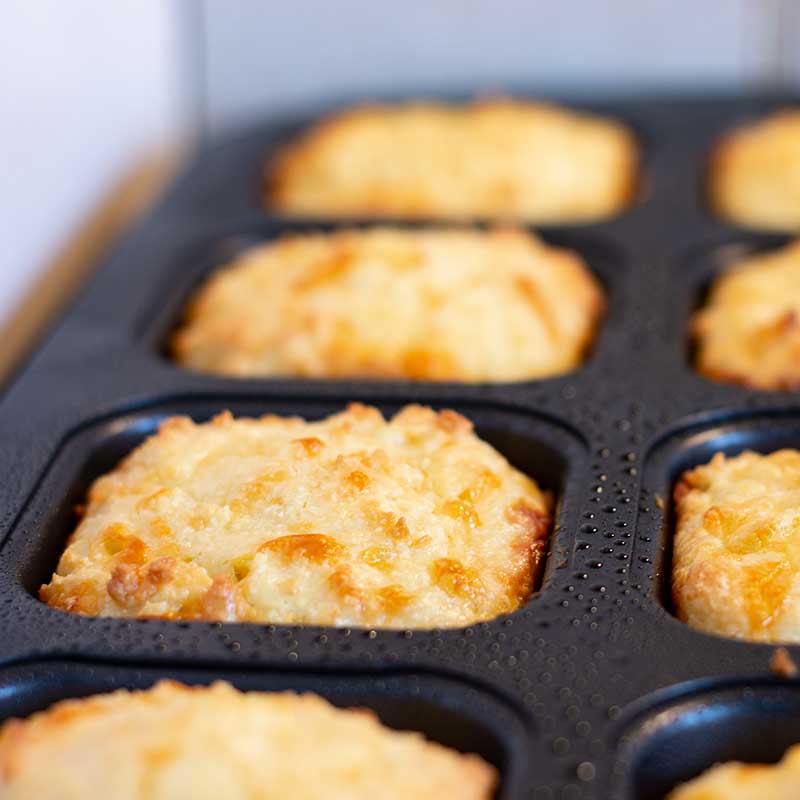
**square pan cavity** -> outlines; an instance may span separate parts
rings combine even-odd
[[[318,122],[356,105],[364,105],[364,96],[343,96],[318,106],[312,113],[289,115],[271,121],[270,125],[255,125],[239,131],[237,136],[208,141],[186,173],[193,176],[192,202],[197,211],[225,207],[235,214],[259,213],[282,216],[265,207],[263,200],[268,162],[283,147],[305,133]],[[588,95],[557,100],[573,110],[610,117],[626,125],[632,131],[639,150],[640,163],[635,190],[627,205],[613,218],[620,218],[646,201],[650,185],[649,174],[653,153],[659,143],[659,137],[650,110],[634,102],[619,102],[609,98],[603,101]],[[455,92],[444,89],[425,92],[424,99],[444,102],[465,103],[476,99],[475,92]],[[369,97],[367,102],[395,104],[420,98],[419,92],[411,90]],[[533,96],[529,89],[510,89],[505,95],[522,100],[544,98],[540,92]]]
[[[770,414],[722,417],[715,423],[690,425],[665,435],[650,451],[646,460],[641,493],[642,498],[631,574],[645,592],[668,612],[673,613],[670,588],[671,578],[672,545],[675,527],[673,490],[683,472],[706,463],[719,451],[731,457],[746,450],[767,453],[783,448],[800,448],[800,414],[774,413]],[[771,646],[748,642],[730,642],[742,648],[762,650]],[[696,637],[709,638],[704,634],[691,631]],[[673,620],[688,631],[688,627]]]
[[[702,375],[696,368],[696,345],[692,338],[690,324],[693,315],[707,305],[712,284],[729,270],[751,256],[775,251],[787,245],[791,237],[777,234],[751,234],[743,236],[729,236],[712,245],[696,249],[685,258],[686,275],[682,281],[676,281],[675,291],[681,294],[677,307],[684,313],[673,313],[670,318],[670,339],[679,347],[683,348],[689,368],[700,380],[729,388],[731,384],[712,380]]]
[[[24,626],[29,646],[36,650],[57,630],[65,652],[75,655],[82,651],[80,630],[91,637],[100,632],[106,653],[117,650],[116,639],[105,634],[112,629],[124,638],[139,636],[142,621],[95,619],[66,613],[47,607],[36,599],[37,588],[51,576],[67,538],[74,525],[74,506],[80,502],[92,480],[115,465],[122,457],[151,433],[166,416],[183,413],[201,421],[226,408],[236,415],[297,414],[310,419],[321,418],[342,409],[347,402],[273,402],[227,398],[203,401],[177,402],[99,421],[77,432],[64,444],[0,553],[0,592],[12,597],[19,613],[31,614],[36,621]],[[548,592],[557,565],[570,558],[571,536],[577,517],[575,492],[585,469],[583,446],[575,436],[559,426],[534,416],[485,406],[455,406],[475,422],[477,433],[495,446],[514,465],[534,477],[557,496],[556,516],[542,585],[527,605],[513,614],[535,614],[540,597]],[[150,629],[158,628],[164,637],[176,635],[179,650],[197,639],[189,629],[208,628],[208,623],[149,622]],[[312,640],[322,628],[293,628],[299,635]],[[228,641],[215,642],[211,649],[229,653]],[[382,404],[381,409],[387,416],[397,410],[397,404]],[[481,624],[490,628],[504,625],[501,619]],[[65,634],[67,627],[77,639],[70,643]],[[444,631],[440,636],[455,639],[454,631]],[[278,636],[290,629],[277,625]],[[240,625],[224,625],[225,629],[242,629]],[[415,644],[425,632],[414,632]],[[263,626],[243,626],[261,631]],[[152,641],[146,641],[145,646],[149,651]]]
[[[726,114],[717,116],[707,133],[705,141],[699,144],[702,148],[702,163],[698,172],[698,195],[701,209],[710,222],[757,233],[763,229],[728,220],[717,214],[712,204],[709,190],[712,161],[715,150],[722,140],[742,128],[758,123],[771,114],[798,104],[797,98],[773,97],[763,95],[750,97],[745,101],[740,102]]]
[[[170,262],[166,263],[149,299],[144,302],[145,311],[136,324],[136,331],[145,348],[155,354],[173,369],[185,374],[185,369],[174,363],[169,353],[169,338],[182,319],[186,307],[191,298],[212,275],[250,248],[288,235],[327,232],[353,228],[366,229],[381,225],[373,221],[331,222],[276,221],[256,218],[235,230],[220,230],[211,237],[198,237]],[[607,305],[593,340],[580,365],[570,372],[548,378],[517,382],[512,385],[568,378],[590,366],[595,357],[609,349],[607,326],[619,331],[630,312],[625,291],[625,272],[629,268],[625,254],[606,237],[567,228],[550,228],[540,231],[530,228],[533,233],[542,237],[549,245],[576,251],[601,284]],[[208,382],[245,383],[277,383],[281,378],[235,378],[203,374],[202,378]],[[416,230],[459,227],[468,229],[462,224],[410,222],[391,223],[406,229]],[[300,379],[305,384],[332,383],[323,379]]]
[[[476,687],[437,675],[402,673],[368,676],[357,673],[322,673],[277,671],[217,670],[206,668],[171,666],[158,668],[145,665],[88,664],[74,661],[29,662],[0,669],[0,721],[15,717],[25,717],[62,700],[110,692],[120,689],[144,689],[163,679],[177,680],[188,685],[207,685],[223,679],[243,691],[314,692],[341,708],[370,708],[387,727],[421,732],[428,739],[464,753],[476,753],[495,766],[501,776],[496,799],[505,800],[519,796],[521,782],[531,765],[529,761],[536,749],[535,734],[522,718],[502,699]]]
[[[760,679],[753,681],[699,682],[684,684],[642,699],[630,712],[621,726],[624,731],[618,752],[617,775],[622,784],[619,796],[625,800],[663,800],[671,790],[718,764],[733,761],[749,763],[773,763],[778,761],[789,747],[800,742],[800,687],[796,683],[777,679]]]

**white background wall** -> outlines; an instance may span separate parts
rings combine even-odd
[[[198,122],[213,128],[338,94],[445,85],[497,89],[508,82],[542,88],[592,87],[604,93],[646,88],[744,88],[800,81],[800,2],[790,0],[410,0],[389,3],[378,0],[98,0],[4,0],[0,32],[0,325],[36,276],[113,183],[145,151]]]
[[[92,208],[139,154],[180,127],[188,107],[183,98],[184,73],[179,10],[176,0],[8,0],[3,3],[0,30],[0,229],[0,321],[8,315],[9,310]]]
[[[296,2],[255,2],[251,0],[204,0],[206,43],[206,104],[209,123],[217,128],[232,118],[253,117],[270,108],[285,108],[324,97],[331,92],[346,94],[403,87],[432,87],[456,84],[495,88],[509,82],[549,88],[588,87],[606,92],[675,87],[744,87],[780,82],[790,75],[797,52],[800,2],[789,0],[417,0],[382,2],[371,0],[303,0]]]

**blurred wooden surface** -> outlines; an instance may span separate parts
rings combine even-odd
[[[173,175],[180,161],[180,149],[173,148],[148,155],[135,164],[113,187],[68,240],[64,244],[53,259],[41,269],[41,273],[4,324],[0,328],[0,381],[5,380],[35,347],[40,338],[100,262],[105,252],[136,218],[146,210]]]

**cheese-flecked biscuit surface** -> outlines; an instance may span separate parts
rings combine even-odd
[[[439,800],[446,797],[489,800],[496,780],[495,770],[476,755],[464,755],[425,740],[422,734],[385,729],[370,711],[337,709],[315,694],[240,692],[220,681],[209,687],[190,687],[164,680],[148,691],[125,691],[62,702],[25,720],[8,720],[0,730],[0,795],[5,800],[84,800],[95,797],[111,800],[240,800],[409,800]]]
[[[534,236],[519,230],[410,230],[381,228],[324,234],[292,236],[249,250],[207,282],[190,304],[184,323],[171,339],[175,359],[189,369],[242,377],[266,375],[469,381],[513,381],[553,375],[577,367],[591,341],[604,305],[603,292],[583,261],[573,252],[548,246]]]
[[[794,746],[788,750],[784,757],[778,764],[772,765],[733,762],[714,766],[700,776],[675,790],[668,796],[668,800],[794,800],[799,796],[800,778],[800,746]]]
[[[354,108],[323,121],[278,154],[267,166],[266,205],[283,212],[324,216],[366,215],[443,218],[485,217],[524,219],[530,221],[570,221],[600,218],[617,213],[630,202],[636,181],[638,149],[629,128],[613,120],[546,104],[503,99],[460,105],[427,102]]]
[[[387,423],[377,409],[354,404],[341,413],[317,422],[273,416],[235,419],[226,413],[203,425],[183,417],[171,418],[111,472],[94,482],[82,521],[70,539],[51,581],[39,590],[43,601],[65,610],[91,615],[407,628],[463,626],[512,611],[528,599],[541,568],[550,524],[550,498],[472,431],[471,423],[456,413],[408,405]]]
[[[684,473],[675,490],[677,524],[674,545],[672,584],[676,609],[679,617],[693,627],[719,635],[766,642],[800,642],[800,451],[785,449],[764,455],[748,451],[732,458],[718,452],[709,463]]]
[[[753,255],[723,273],[713,284],[706,305],[693,317],[692,328],[697,348],[696,363],[699,370],[712,379],[741,384],[765,390],[782,390],[800,387],[800,241],[796,241],[781,249]]]
[[[709,184],[710,201],[718,214],[742,225],[764,229],[787,230],[800,228],[800,109],[784,109],[754,123],[732,131],[719,142],[713,153],[710,167]]]

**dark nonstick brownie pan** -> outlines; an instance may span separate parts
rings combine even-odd
[[[63,698],[150,684],[167,675],[193,684],[225,679],[242,688],[314,690],[340,705],[371,706],[388,725],[417,730],[449,746],[479,753],[501,770],[503,800],[661,800],[670,789],[720,760],[774,761],[800,737],[800,684],[769,672],[773,646],[722,639],[690,629],[673,616],[669,596],[672,485],[683,469],[708,460],[713,452],[800,446],[800,394],[759,392],[706,380],[692,366],[686,324],[714,274],[745,252],[779,247],[787,238],[735,228],[717,220],[706,207],[703,184],[708,153],[719,134],[792,101],[786,97],[565,102],[615,116],[633,125],[644,153],[637,201],[618,217],[602,223],[537,229],[546,240],[578,251],[606,288],[609,309],[592,351],[579,369],[560,377],[512,384],[457,384],[221,378],[182,371],[165,357],[165,342],[194,286],[247,245],[287,233],[370,224],[362,220],[305,220],[269,215],[259,206],[263,163],[273,149],[314,118],[269,123],[202,145],[163,198],[115,249],[8,388],[0,406],[0,718],[25,715]],[[391,411],[410,401],[459,410],[474,420],[479,434],[558,497],[544,580],[528,604],[512,614],[459,630],[408,631],[92,618],[65,613],[41,604],[35,593],[52,572],[74,520],[73,509],[92,479],[112,466],[168,415],[180,412],[201,420],[226,407],[236,414],[280,413],[322,418],[356,399]],[[787,651],[800,664],[800,645]]]

